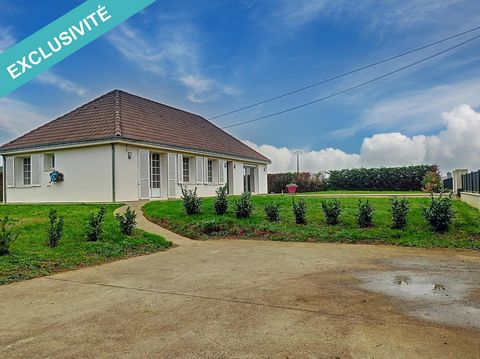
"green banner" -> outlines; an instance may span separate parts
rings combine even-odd
[[[3,97],[60,61],[105,33],[155,1],[155,0],[88,0],[69,12],[32,35],[13,46],[0,55],[0,97]]]

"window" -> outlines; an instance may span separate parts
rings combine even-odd
[[[44,157],[44,170],[47,171],[55,169],[55,155],[53,154],[45,154]]]
[[[150,182],[151,188],[160,188],[160,154],[158,153],[151,153],[150,156]]]
[[[207,163],[207,181],[208,183],[212,183],[213,181],[213,160],[208,160]]]
[[[182,166],[183,172],[183,182],[187,183],[190,182],[190,158],[184,157],[183,158],[183,168]]]
[[[26,187],[27,186],[31,185],[31,157],[26,157],[24,158],[23,159],[23,183]]]

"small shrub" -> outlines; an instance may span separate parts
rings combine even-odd
[[[438,197],[434,197],[432,193],[431,197],[431,201],[429,207],[422,208],[424,216],[427,221],[436,232],[443,232],[447,231],[452,221],[454,213],[452,207],[452,194],[446,197],[442,194]]]
[[[12,221],[8,216],[6,214],[4,218],[0,220],[0,256],[4,256],[9,254],[10,252],[10,246],[13,241],[17,238],[18,234],[14,234],[10,224]]]
[[[130,209],[130,207],[127,207],[127,209],[123,215],[118,213],[115,216],[119,224],[120,230],[122,234],[130,236],[135,228],[136,224],[136,215],[135,211]]]
[[[86,232],[86,237],[88,241],[95,242],[101,239],[103,232],[103,226],[106,213],[106,208],[102,206],[97,213],[90,213],[87,221]]]
[[[197,188],[196,186],[194,190],[189,189],[188,191],[186,187],[182,186],[181,187],[183,204],[186,214],[189,215],[199,214],[201,210],[202,199],[197,196]]]
[[[365,202],[359,199],[358,210],[357,219],[358,225],[362,228],[367,228],[372,226],[373,214],[373,209],[371,205],[367,199]]]
[[[49,213],[49,217],[48,240],[48,245],[53,248],[57,246],[59,242],[63,235],[63,231],[64,223],[63,216],[57,216],[57,210],[53,209],[50,209]]]
[[[225,214],[228,208],[228,206],[227,185],[220,187],[216,190],[216,197],[214,203],[214,209],[216,213],[216,214],[221,215]]]
[[[304,199],[302,198],[298,201],[298,205],[297,202],[296,204],[293,198],[292,199],[293,211],[295,218],[296,223],[299,224],[305,224],[307,223],[306,214],[306,203]]]
[[[265,205],[265,206],[264,210],[267,217],[268,221],[273,222],[275,222],[279,220],[279,204],[277,203],[272,203]]]
[[[235,209],[236,217],[239,218],[248,218],[251,214],[253,210],[253,205],[251,199],[251,194],[248,192],[244,192],[241,196],[236,202],[235,200]]]
[[[406,227],[407,221],[407,215],[409,210],[408,201],[406,198],[400,199],[396,198],[391,199],[391,208],[392,222],[391,227],[394,229],[402,229]]]
[[[329,225],[335,225],[339,223],[339,218],[341,211],[341,205],[339,200],[338,199],[334,199],[329,201],[328,200],[322,201],[322,209],[324,213],[326,219],[326,223]]]

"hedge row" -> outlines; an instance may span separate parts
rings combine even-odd
[[[294,183],[298,185],[297,192],[310,192],[327,190],[350,190],[403,191],[418,191],[422,189],[422,181],[427,172],[438,170],[436,165],[414,165],[416,166],[369,168],[346,169],[330,171],[328,178],[326,180],[320,173],[316,174],[312,174],[307,172],[299,173],[280,173],[268,175],[268,189],[269,193],[279,193],[287,191],[286,186],[290,183]]]
[[[331,171],[328,180],[328,188],[334,190],[391,190],[414,191],[418,191],[422,189],[422,181],[427,172],[437,170],[436,165],[417,165],[413,166],[382,168],[363,168]]]

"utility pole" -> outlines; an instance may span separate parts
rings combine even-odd
[[[297,173],[301,172],[299,170],[299,155],[303,152],[301,151],[297,151],[292,154],[296,155],[296,171]]]

